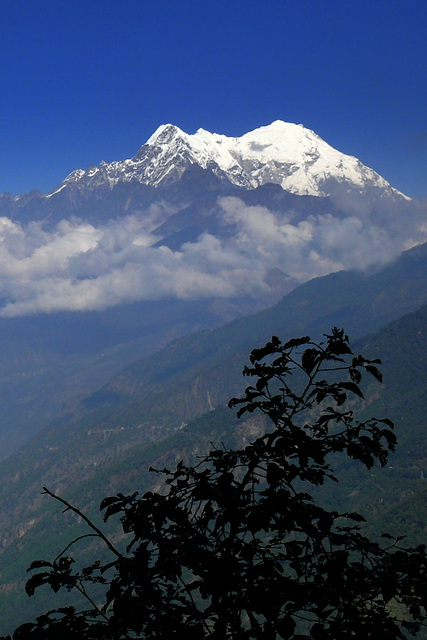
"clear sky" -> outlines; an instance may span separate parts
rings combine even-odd
[[[424,0],[389,0],[381,2],[362,0],[243,0],[97,0],[2,0],[0,4],[0,87],[0,192],[20,193],[36,188],[48,193],[76,168],[131,157],[161,123],[170,122],[193,134],[199,127],[234,137],[278,119],[304,124],[342,152],[354,155],[408,195],[427,198],[426,51],[426,13]]]

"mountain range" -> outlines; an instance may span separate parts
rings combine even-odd
[[[16,196],[0,195],[0,398],[3,408],[0,433],[1,457],[8,454],[61,410],[62,403],[101,387],[124,366],[155,351],[177,337],[205,328],[211,329],[233,319],[273,304],[301,283],[339,270],[374,271],[395,260],[402,251],[427,240],[425,204],[405,197],[357,159],[337,151],[304,126],[278,121],[234,139],[200,129],[191,136],[173,125],[161,125],[132,158],[76,170],[47,195],[36,191]]]
[[[337,151],[304,126],[278,121],[234,139],[200,129],[191,135],[170,124],[160,126],[132,158],[76,170],[48,194],[0,195],[0,459],[0,520],[2,560],[0,606],[6,620],[18,621],[16,593],[27,562],[50,551],[63,536],[60,521],[39,497],[44,484],[92,512],[105,493],[150,486],[146,470],[153,462],[159,466],[202,452],[211,440],[229,442],[249,438],[263,426],[255,419],[239,423],[223,407],[229,398],[242,392],[241,370],[251,350],[276,335],[283,339],[306,334],[318,339],[333,326],[343,326],[360,347],[392,363],[387,370],[391,383],[368,403],[403,422],[402,438],[406,448],[390,480],[400,505],[405,501],[401,487],[405,474],[418,481],[423,470],[423,400],[425,336],[427,221],[425,203],[410,199],[357,159]],[[377,502],[369,506],[355,490],[355,484],[368,487],[377,482],[376,476],[362,480],[350,469],[342,497],[384,518]],[[399,527],[399,514],[387,488],[387,511]],[[415,496],[425,488],[411,484]]]
[[[72,172],[60,187],[46,197],[51,197],[72,185],[80,190],[91,185],[108,185],[111,190],[117,183],[134,181],[156,187],[179,181],[190,166],[197,165],[204,169],[210,169],[217,177],[226,179],[232,184],[249,190],[267,184],[278,184],[286,191],[299,195],[326,196],[331,194],[338,184],[348,188],[366,192],[371,189],[396,198],[406,197],[394,189],[382,178],[355,158],[336,151],[312,131],[303,126],[277,120],[268,126],[261,127],[238,138],[231,138],[200,129],[193,135],[187,134],[173,124],[161,125],[132,158],[121,162],[102,163],[98,166]]]
[[[107,163],[103,161],[97,166],[74,170],[58,187],[43,197],[49,201],[63,191],[79,193],[102,186],[111,190],[119,183],[135,182],[157,188],[179,181],[188,168],[195,165],[212,171],[216,176],[244,189],[252,189],[267,184],[279,184],[285,191],[298,195],[331,196],[338,186],[366,194],[371,190],[378,193],[381,197],[408,198],[394,188],[376,172],[362,164],[357,158],[339,152],[325,142],[316,134],[303,126],[278,120],[269,125],[261,127],[238,138],[233,138],[200,129],[194,134],[187,134],[173,124],[161,125],[131,159]],[[16,204],[29,200],[31,194],[8,198]]]
[[[104,309],[121,303],[170,297],[182,299],[217,297],[226,299],[248,295],[273,301],[289,289],[289,277],[298,283],[336,270],[380,266],[403,251],[427,239],[425,203],[409,199],[356,158],[338,152],[305,126],[277,121],[234,139],[200,129],[191,136],[173,125],[161,125],[132,158],[75,170],[48,195],[36,191],[16,196],[0,195],[0,235],[2,242],[0,257],[9,264],[0,271],[0,316],[6,317],[44,312]],[[281,290],[280,273],[286,290]]]
[[[342,272],[311,280],[289,293],[275,306],[241,318],[216,329],[192,334],[173,341],[153,355],[131,364],[100,389],[67,404],[61,417],[37,432],[27,444],[1,463],[0,529],[2,533],[2,577],[4,588],[0,592],[0,607],[5,620],[26,620],[31,613],[51,605],[48,593],[28,603],[18,586],[23,583],[26,566],[34,559],[56,554],[72,536],[83,534],[81,525],[63,519],[39,492],[45,485],[93,515],[103,495],[145,489],[159,481],[147,472],[150,465],[161,468],[202,453],[213,442],[233,446],[258,434],[264,425],[255,416],[239,422],[225,404],[232,395],[240,395],[247,383],[240,374],[251,348],[264,344],[274,333],[284,339],[306,334],[318,339],[335,324],[345,327],[355,340],[354,350],[384,361],[385,385],[367,390],[366,412],[395,419],[400,447],[396,463],[383,475],[377,470],[362,476],[352,468],[341,470],[344,480],[341,492],[327,493],[322,499],[374,514],[377,519],[391,519],[398,533],[402,525],[400,514],[411,513],[418,503],[417,524],[410,523],[414,540],[418,541],[427,522],[422,513],[425,434],[423,403],[425,399],[426,357],[425,326],[427,295],[426,280],[427,244],[404,253],[396,262],[371,275]]]

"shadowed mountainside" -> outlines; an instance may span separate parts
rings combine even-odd
[[[36,437],[31,451],[28,447],[2,465],[1,476],[3,491],[1,507],[1,529],[9,534],[3,537],[2,576],[3,587],[0,591],[0,608],[6,625],[9,618],[12,626],[45,608],[50,596],[48,590],[28,602],[25,595],[16,596],[17,586],[24,577],[26,568],[33,559],[56,555],[72,537],[83,533],[82,526],[61,515],[57,505],[39,496],[42,483],[93,515],[102,497],[121,491],[125,493],[157,486],[160,478],[147,472],[149,465],[159,468],[176,464],[180,459],[191,460],[207,451],[211,442],[230,447],[246,442],[262,432],[266,423],[255,415],[237,422],[233,412],[222,405],[166,435],[167,428],[152,428],[145,439],[137,439],[136,433],[144,431],[141,424],[133,428],[128,421],[130,415],[116,412],[110,430],[92,416],[68,426],[69,432],[64,440],[64,432],[54,443],[54,427]],[[425,534],[427,523],[424,510],[426,462],[424,456],[427,446],[424,411],[427,345],[427,306],[398,319],[378,332],[356,342],[354,352],[383,359],[384,385],[372,385],[366,391],[366,402],[356,409],[378,417],[389,417],[395,420],[399,446],[387,469],[363,471],[355,464],[337,470],[343,484],[322,487],[320,499],[336,508],[350,510],[357,509],[374,519],[374,532],[380,528],[396,534],[410,534],[410,542],[420,542]],[[166,396],[150,396],[145,405],[148,411],[151,402],[152,411]],[[240,371],[247,358],[247,354],[239,363]],[[16,613],[22,606],[22,614]]]

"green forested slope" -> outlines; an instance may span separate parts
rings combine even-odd
[[[374,330],[386,321],[418,306],[426,300],[425,267],[426,247],[420,247],[404,255],[402,259],[381,272],[369,276],[351,273],[336,274],[308,283],[289,295],[275,308],[233,323],[222,329],[177,341],[154,357],[134,364],[76,412],[73,419],[51,425],[36,435],[32,442],[1,465],[0,527],[3,535],[1,563],[0,614],[14,625],[31,614],[20,612],[15,597],[26,567],[33,558],[54,555],[73,533],[64,531],[62,518],[39,494],[43,484],[93,513],[104,494],[145,488],[154,478],[146,470],[152,464],[159,467],[207,450],[211,441],[233,444],[232,437],[247,438],[262,426],[254,419],[238,427],[229,410],[222,408],[230,397],[239,394],[246,382],[240,373],[251,349],[277,334],[283,339],[302,334],[316,335],[336,324],[344,326],[351,337]],[[426,312],[425,308],[398,320],[357,345],[357,350],[383,359],[385,385],[368,390],[368,412],[396,420],[400,446],[390,468],[379,473],[375,470],[362,477],[358,469],[342,469],[342,491],[326,491],[322,499],[365,511],[375,517],[375,522],[396,523],[395,529],[415,527],[413,538],[418,540],[426,528],[422,501],[426,491],[422,475],[426,448],[425,423],[422,407],[425,397],[425,328]],[[190,422],[195,416],[207,411],[204,419]]]
[[[273,307],[230,323],[213,331],[206,331],[174,341],[152,356],[136,362],[126,368],[108,384],[87,398],[75,409],[77,413],[104,406],[112,407],[129,398],[139,398],[165,392],[170,394],[177,384],[182,394],[182,389],[197,380],[197,376],[216,369],[216,376],[224,390],[216,397],[208,398],[205,390],[197,395],[205,410],[226,398],[228,385],[233,381],[242,361],[253,347],[264,343],[275,333],[284,339],[304,333],[314,336],[320,336],[332,326],[343,326],[353,339],[366,335],[409,312],[417,309],[427,302],[427,243],[405,253],[396,261],[379,271],[369,274],[354,272],[340,272],[312,280],[294,290]]]

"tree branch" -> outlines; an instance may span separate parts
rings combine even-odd
[[[64,499],[54,493],[45,487],[44,486],[42,494],[46,493],[53,498],[64,504],[66,508],[65,510],[71,510],[84,520],[93,531],[95,531],[96,535],[104,541],[107,546],[117,557],[122,558],[124,557],[114,546],[101,530],[82,512],[80,510],[69,503]]]

